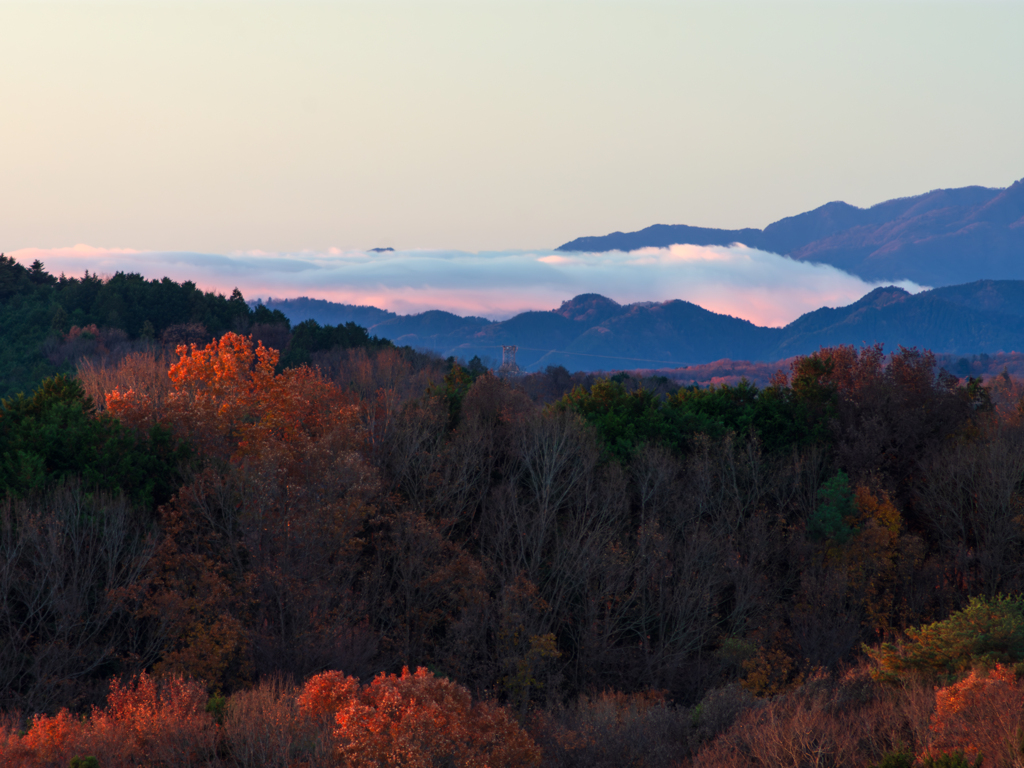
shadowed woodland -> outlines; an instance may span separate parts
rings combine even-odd
[[[183,340],[125,336],[129,346],[97,345],[67,354],[75,369],[3,401],[0,418],[0,756],[6,765],[463,766],[1023,766],[1024,648],[1024,430],[1020,384],[1007,375],[986,383],[945,373],[928,351],[838,347],[797,358],[768,384],[681,388],[663,377],[571,375],[565,368],[503,381],[475,361],[443,360],[373,339],[358,328],[256,321],[238,312],[251,325]],[[103,340],[109,328],[48,331],[52,350]]]

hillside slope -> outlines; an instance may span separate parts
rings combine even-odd
[[[598,237],[581,237],[559,246],[558,250],[592,252],[668,246],[672,244],[723,245],[739,242],[762,250],[788,255],[798,260],[829,264],[872,281],[909,279],[925,285],[945,286],[985,279],[1024,279],[1024,179],[1003,190],[978,187],[936,190],[917,196],[891,200],[863,209],[841,202],[830,202],[811,211],[782,219],[763,229],[720,230],[680,225],[655,225],[633,233],[618,232]]]

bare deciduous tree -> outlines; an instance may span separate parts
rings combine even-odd
[[[82,697],[98,696],[106,686],[103,679],[116,664],[126,664],[128,669],[145,667],[157,657],[160,638],[154,638],[132,618],[131,609],[154,550],[155,530],[143,511],[133,508],[124,498],[86,492],[77,483],[69,482],[34,500],[3,499],[0,506],[0,704],[40,711],[82,703]]]

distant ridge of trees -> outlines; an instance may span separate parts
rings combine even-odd
[[[755,362],[740,360],[723,359],[704,364],[672,368],[634,369],[631,374],[638,377],[666,377],[679,384],[705,387],[726,385],[736,386],[744,379],[760,387],[767,386],[779,371],[788,371],[797,357],[765,362]],[[960,378],[974,377],[986,383],[1004,375],[1024,381],[1024,352],[1005,353],[961,355],[936,355],[936,362],[943,369]]]

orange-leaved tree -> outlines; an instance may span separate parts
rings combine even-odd
[[[152,765],[168,766],[204,764],[214,755],[216,728],[213,717],[205,711],[207,700],[204,684],[179,677],[171,677],[159,682],[144,673],[124,684],[112,680],[106,708],[93,708],[90,718],[77,716],[62,708],[55,716],[36,715],[24,735],[0,734],[0,764],[29,768],[67,765],[74,756],[93,755],[105,766]]]
[[[538,765],[541,751],[503,707],[487,702],[474,702],[465,687],[420,668],[413,674],[405,667],[400,675],[379,675],[368,686],[359,686],[354,679],[337,672],[328,672],[309,679],[298,699],[300,710],[307,717],[322,718],[332,712],[337,726],[334,733],[338,753],[346,765],[356,768],[382,767],[427,768],[440,764],[466,768],[481,766],[496,768]]]
[[[107,407],[126,423],[141,426],[157,421],[163,422],[188,439],[203,453],[225,459],[239,460],[271,450],[293,455],[306,445],[341,427],[351,442],[356,430],[358,411],[354,398],[305,365],[274,374],[280,353],[240,334],[228,333],[204,347],[183,345],[176,348],[180,358],[168,371],[173,388],[161,410],[149,398],[130,389],[122,392],[118,388],[106,395]]]
[[[1024,688],[1012,668],[998,664],[990,671],[974,669],[968,676],[956,683],[936,690],[936,706],[932,715],[930,728],[934,735],[931,751],[962,750],[970,759],[982,754],[985,766],[1024,766]]]

